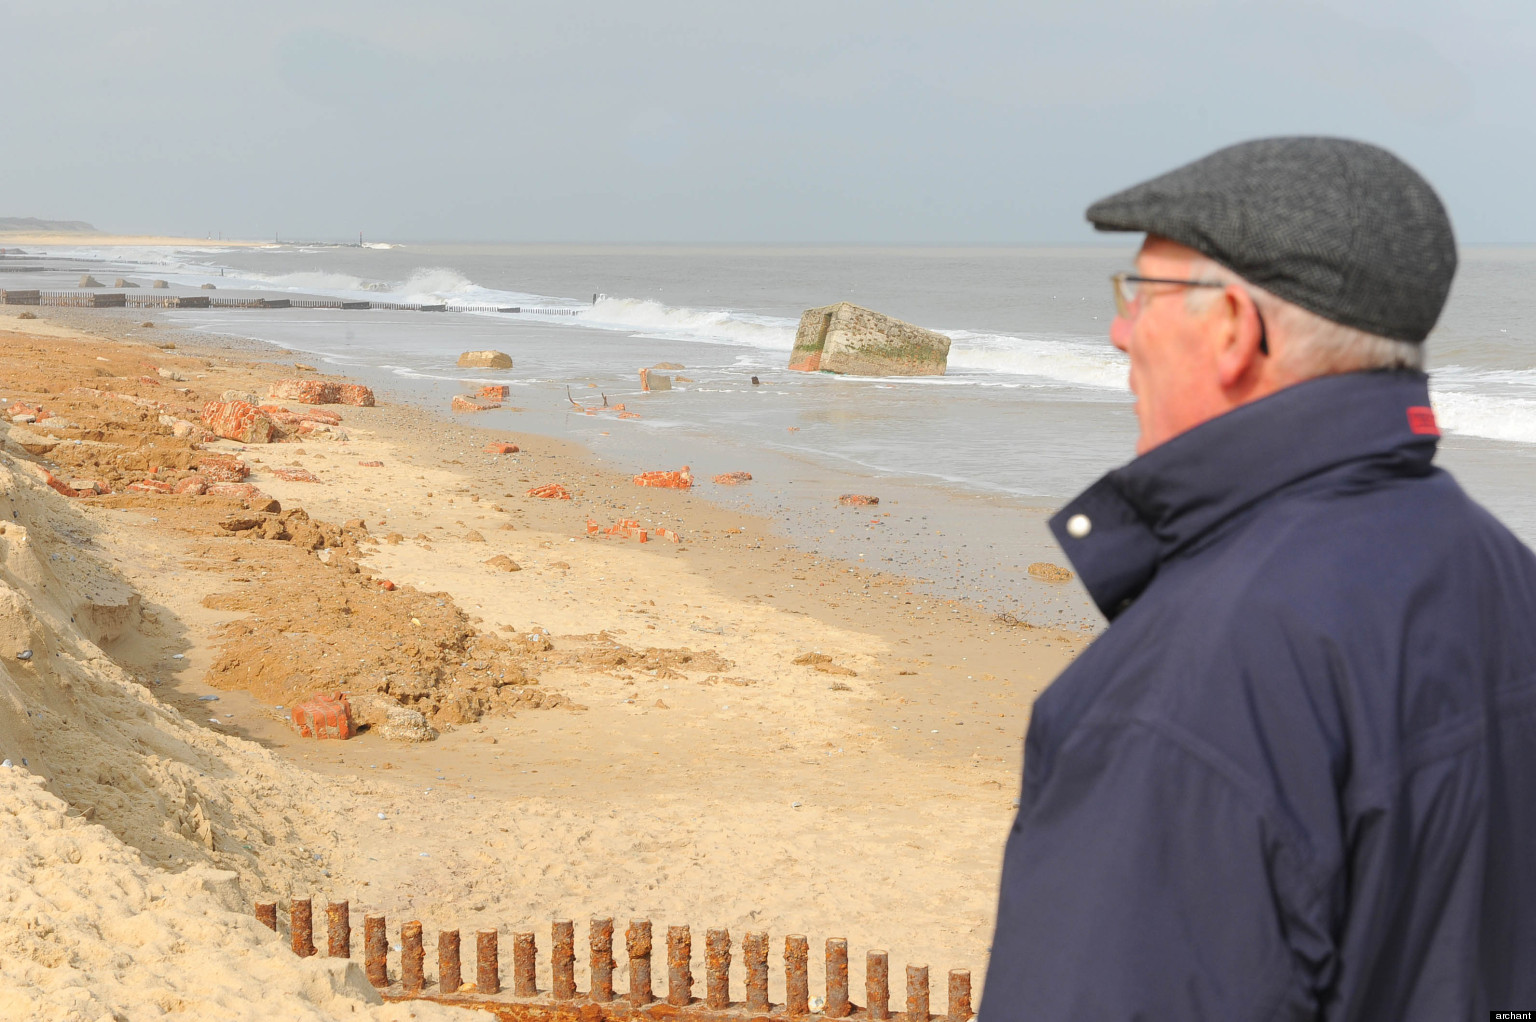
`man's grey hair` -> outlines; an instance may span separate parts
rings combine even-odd
[[[1192,279],[1215,280],[1239,286],[1251,295],[1264,321],[1272,355],[1286,369],[1301,378],[1373,369],[1424,369],[1424,345],[1391,339],[1336,323],[1273,295],[1210,259],[1194,263]],[[1186,307],[1193,311],[1204,311],[1219,294],[1215,289],[1191,288],[1186,291]]]

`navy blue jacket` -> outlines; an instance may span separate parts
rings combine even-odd
[[[1337,375],[1300,384],[1201,425],[1101,479],[1053,519],[1052,527],[1111,626],[1036,700],[1028,732],[1020,809],[1006,847],[996,932],[979,1020],[1438,1022],[1485,1019],[1490,1009],[1536,1009],[1536,557],[1432,463],[1437,436],[1422,374],[1399,372]]]

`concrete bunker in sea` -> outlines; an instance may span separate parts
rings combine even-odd
[[[822,371],[840,374],[873,376],[926,375],[945,375],[951,341],[948,337],[846,302],[808,310],[802,314],[788,368],[801,371]]]

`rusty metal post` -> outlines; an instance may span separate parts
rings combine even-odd
[[[652,952],[651,923],[647,920],[632,920],[626,932],[626,947],[630,965],[629,1000],[636,1005],[648,1004],[654,999],[651,980],[651,956]]]
[[[559,1000],[570,1000],[575,997],[576,991],[574,960],[574,925],[571,920],[554,921],[552,928],[552,950],[553,998]]]
[[[748,1011],[767,1012],[770,1006],[768,995],[768,959],[769,943],[768,934],[748,932],[745,936],[743,946],[746,974],[746,1007]]]
[[[613,919],[609,918],[591,918],[589,926],[590,962],[591,978],[589,996],[594,1002],[605,1003],[614,1000],[613,977],[616,963],[613,954]]]
[[[387,964],[388,944],[386,934],[386,916],[379,914],[367,914],[364,919],[365,961],[365,970],[370,982],[377,988],[387,987],[389,983]]]
[[[535,935],[531,932],[514,933],[513,956],[513,992],[515,996],[524,997],[536,996],[536,946]]]
[[[949,972],[948,1009],[947,1019],[951,1022],[965,1022],[974,1014],[971,1003],[971,979],[969,970],[955,969]]]
[[[869,1017],[873,1020],[886,1020],[890,1018],[889,1000],[888,955],[884,950],[872,950],[867,953],[866,966],[866,1000]]]
[[[333,958],[350,958],[350,907],[347,901],[327,903],[328,955]]]
[[[453,994],[458,992],[463,985],[461,968],[460,943],[460,934],[458,930],[440,931],[438,947],[439,953],[439,989],[442,994]]]
[[[692,1002],[691,945],[691,929],[687,926],[668,926],[668,986],[667,1003],[676,1006],[684,1006]]]
[[[277,905],[275,901],[255,902],[255,913],[257,921],[275,932],[277,931],[277,917],[276,913]]]
[[[926,965],[921,966],[907,965],[906,970],[906,1022],[929,1022],[930,997],[929,992],[929,971]]]
[[[792,1016],[809,1014],[808,957],[808,941],[804,935],[788,935],[785,940],[785,950],[784,955],[786,975],[786,1013]]]
[[[498,952],[498,931],[494,929],[477,931],[476,982],[476,991],[483,994],[494,994],[500,992]]]
[[[850,1014],[847,940],[842,938],[829,938],[826,942],[826,994],[824,1012],[828,1017],[841,1018]]]
[[[729,968],[731,960],[730,937],[727,929],[709,929],[706,933],[706,1003],[709,1008],[719,1010],[729,1006]]]
[[[408,921],[403,925],[401,933],[402,950],[401,955],[401,985],[407,993],[418,993],[424,987],[424,953],[421,921]]]
[[[291,900],[290,911],[290,924],[291,946],[294,953],[302,958],[317,954],[312,939],[313,920],[311,900],[307,898],[301,899],[296,898]]]

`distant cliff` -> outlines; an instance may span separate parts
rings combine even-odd
[[[90,224],[79,221],[48,220],[29,217],[0,217],[0,231],[68,232],[96,232],[96,228]]]

